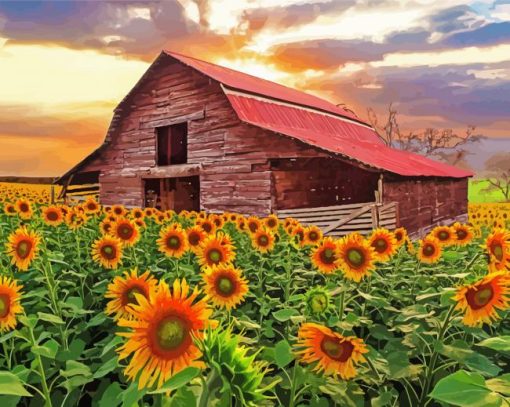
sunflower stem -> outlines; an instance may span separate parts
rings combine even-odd
[[[340,301],[339,308],[339,321],[341,322],[343,319],[345,303],[345,294],[346,290],[343,290],[340,295],[340,298],[339,303]]]
[[[52,403],[49,389],[47,384],[45,372],[41,357],[37,352],[36,357],[38,366],[39,374],[41,378],[41,383],[45,401],[45,406],[52,407]],[[37,345],[36,342],[32,326],[30,324],[26,324],[30,334],[31,345],[35,347]]]
[[[418,407],[422,407],[426,405],[426,401],[430,388],[434,374],[435,367],[439,354],[437,349],[439,344],[443,341],[445,333],[447,332],[448,325],[454,312],[455,308],[455,304],[452,304],[449,309],[444,319],[439,332],[434,350],[431,356],[431,359],[426,372],[425,381],[419,403]]]

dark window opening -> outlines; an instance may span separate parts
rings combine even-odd
[[[157,165],[161,166],[177,164],[183,164],[187,163],[187,122],[168,126],[157,128]]]

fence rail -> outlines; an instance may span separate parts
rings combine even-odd
[[[305,225],[313,224],[321,228],[326,235],[335,236],[342,236],[354,232],[358,232],[364,234],[370,233],[374,228],[381,227],[389,229],[393,229],[399,226],[398,211],[398,204],[394,202],[384,204],[374,202],[362,203],[335,206],[281,210],[275,212],[279,218],[284,218],[291,217],[298,220]]]

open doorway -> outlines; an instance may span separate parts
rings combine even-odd
[[[189,210],[200,211],[200,185],[199,176],[194,176],[190,177],[166,178],[144,179],[145,207],[154,207],[161,210],[173,210],[177,212],[184,210]]]

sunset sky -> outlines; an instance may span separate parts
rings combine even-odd
[[[510,137],[510,0],[494,1],[422,0],[174,0],[148,1],[0,1],[0,175],[56,176],[63,173],[100,144],[104,137],[114,107],[131,88],[163,48],[204,59],[311,92],[337,103],[344,103],[365,119],[367,106],[374,108],[381,116],[391,101],[398,108],[403,128],[451,127],[461,132],[469,124],[477,125],[477,132],[490,137]]]

